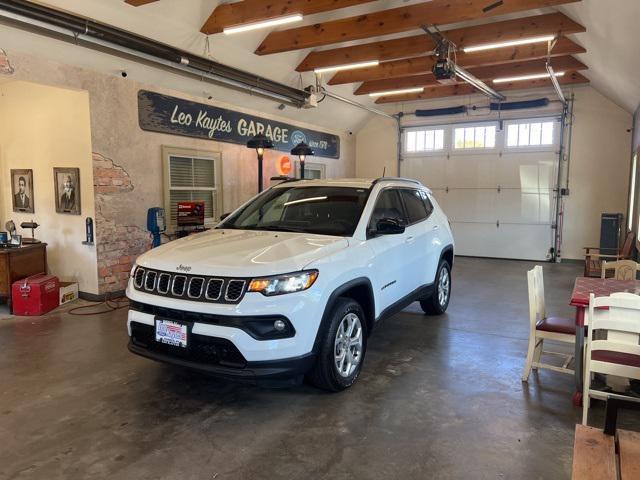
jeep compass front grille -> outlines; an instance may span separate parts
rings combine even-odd
[[[193,301],[233,304],[240,302],[246,292],[246,288],[248,283],[247,279],[214,277],[209,277],[198,275],[192,275],[178,274],[137,267],[133,276],[133,285],[135,289],[148,293],[173,298],[181,298]]]

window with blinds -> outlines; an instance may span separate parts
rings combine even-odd
[[[218,166],[219,160],[214,155],[210,158],[206,156],[187,155],[187,151],[171,152],[172,148],[165,152],[165,183],[166,187],[165,200],[166,217],[170,226],[175,228],[177,221],[177,203],[183,201],[203,201],[205,206],[205,224],[215,222],[222,212],[218,211],[219,198],[218,175]]]

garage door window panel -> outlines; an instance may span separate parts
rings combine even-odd
[[[406,131],[404,137],[404,153],[411,154],[423,154],[431,152],[436,152],[443,151],[445,147],[445,139],[444,141],[445,132],[444,128],[436,128],[430,127],[428,128],[414,129]]]
[[[546,150],[553,149],[559,142],[559,124],[557,120],[551,119],[534,119],[509,122],[505,125],[506,131],[506,136],[505,148],[508,150],[519,149],[523,151],[532,150]]]
[[[496,146],[497,124],[483,124],[469,125],[453,127],[453,135],[454,139],[453,146],[454,151],[481,151],[493,150]]]

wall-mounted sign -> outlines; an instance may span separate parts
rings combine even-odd
[[[276,150],[288,152],[297,144],[304,141],[315,151],[315,156],[334,158],[340,158],[340,140],[338,136],[299,127],[230,110],[185,100],[153,92],[141,90],[138,94],[139,114],[139,125],[144,130],[192,137],[245,145],[250,138],[261,132],[271,139]]]
[[[16,72],[11,63],[5,50],[0,47],[0,74],[10,75]]]
[[[281,156],[277,161],[277,168],[280,174],[283,175],[288,175],[292,170],[292,163],[289,157],[287,156]]]

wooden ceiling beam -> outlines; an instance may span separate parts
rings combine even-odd
[[[360,69],[349,70],[337,73],[329,80],[328,84],[333,85],[360,82],[369,82],[430,73],[434,62],[434,57],[428,56],[385,62],[377,66]],[[468,53],[458,53],[457,58],[458,64],[464,68],[468,68],[537,59],[547,57],[547,44],[533,44],[514,47]],[[585,49],[569,39],[561,38],[557,43],[552,51],[551,56],[553,57],[585,53]]]
[[[304,15],[309,15],[338,9],[370,2],[374,0],[247,0],[241,2],[218,5],[211,14],[201,29],[201,33],[210,34],[220,33],[227,27],[256,22],[298,13]]]
[[[440,86],[442,85],[428,87],[421,93],[381,97],[376,100],[376,104],[396,103],[416,101],[475,94],[480,93],[477,89],[466,83],[459,83],[455,85]],[[495,88],[500,92],[514,90],[522,90],[552,86],[549,78],[525,81],[521,81],[501,84]],[[580,73],[575,72],[558,78],[560,85],[573,85],[589,83],[589,80]]]
[[[481,80],[486,81],[496,78],[535,74],[545,72],[545,65],[546,59],[538,59],[522,62],[518,62],[501,64],[490,66],[470,68],[468,71]],[[365,95],[370,93],[416,87],[428,87],[434,85],[439,85],[434,76],[430,73],[425,74],[363,83],[354,93],[357,95]],[[569,56],[554,58],[552,64],[556,72],[565,71],[563,72],[585,70],[589,68],[586,65],[573,57]]]
[[[125,3],[136,7],[144,5],[158,1],[159,0],[125,0]]]
[[[556,6],[575,2],[580,0],[500,0],[495,8],[487,9],[488,0],[433,0],[428,2],[410,5],[332,21],[272,32],[267,36],[255,52],[256,54],[263,55],[315,47],[414,30],[424,24],[431,25],[443,25],[486,18],[540,8]]]
[[[561,13],[557,12],[492,23],[483,25],[442,31],[443,34],[460,48],[499,41],[508,41],[531,37],[549,35],[563,35],[586,32],[585,27]],[[307,56],[295,69],[300,72],[309,71],[320,68],[374,60],[385,61],[419,56],[431,52],[434,46],[429,36],[419,35],[346,47],[310,52]]]

